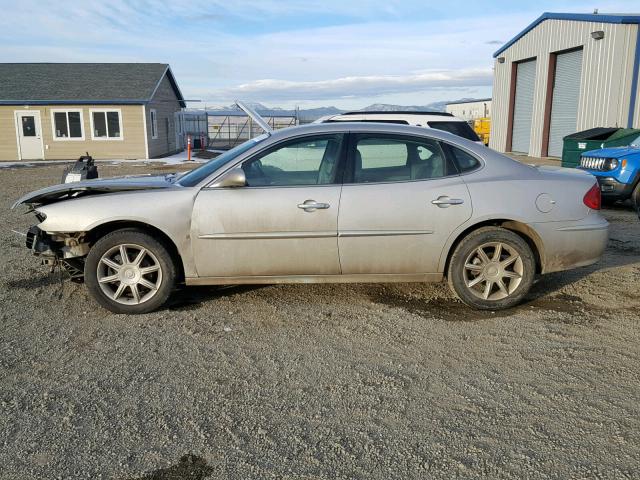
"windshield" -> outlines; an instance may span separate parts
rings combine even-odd
[[[476,142],[480,140],[477,135],[473,130],[466,122],[460,121],[430,121],[428,123],[429,127],[440,130],[448,132],[463,138],[471,140]]]
[[[214,172],[229,162],[250,149],[267,138],[270,135],[264,134],[247,141],[223,153],[217,157],[180,177],[177,183],[182,186],[189,187],[195,186]]]
[[[640,147],[640,136],[638,136],[632,141],[630,145],[634,147]]]

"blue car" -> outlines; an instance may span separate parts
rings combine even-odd
[[[609,203],[631,199],[636,209],[640,209],[640,135],[628,146],[605,148],[586,152],[582,154],[579,168],[593,174],[599,183],[603,202]]]

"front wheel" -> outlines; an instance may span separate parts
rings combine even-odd
[[[528,292],[534,280],[536,267],[534,255],[530,247],[518,234],[502,228],[494,227],[483,227],[471,233],[458,244],[449,262],[448,281],[451,288],[461,301],[474,308],[485,310],[497,310],[510,308],[520,303]]]
[[[103,237],[94,244],[87,257],[85,264],[85,282],[92,295],[101,306],[115,313],[133,314],[150,312],[162,306],[169,296],[175,284],[176,270],[172,257],[165,246],[146,233],[138,230],[125,229],[113,232]]]

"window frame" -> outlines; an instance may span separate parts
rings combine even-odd
[[[122,113],[121,109],[117,108],[93,108],[89,110],[90,117],[91,139],[95,141],[123,141],[124,139],[123,123],[122,118]],[[94,120],[94,113],[104,113],[105,117],[105,124],[107,132],[107,137],[95,137]],[[107,113],[111,112],[118,113],[120,136],[118,137],[110,137],[107,119]]]
[[[450,178],[461,175],[457,164],[449,153],[448,149],[444,147],[445,142],[439,139],[432,137],[407,134],[401,134],[389,132],[362,132],[358,131],[349,133],[346,165],[344,170],[343,185],[355,185],[359,186],[389,184],[411,183],[418,182],[435,181]],[[430,141],[438,144],[446,161],[454,168],[456,172],[451,174],[432,178],[401,180],[391,180],[376,182],[354,182],[355,166],[355,152],[357,148],[357,139],[361,136],[370,136],[378,138],[389,138],[394,140],[418,142]]]
[[[51,120],[52,135],[53,141],[57,142],[74,141],[85,141],[85,131],[84,122],[83,109],[56,108],[50,110]],[[81,137],[57,137],[56,133],[56,129],[55,116],[56,113],[65,113],[67,122],[67,133],[70,134],[69,113],[79,113],[80,115]]]
[[[320,187],[329,187],[342,185],[344,177],[346,161],[346,156],[349,140],[349,132],[327,132],[325,133],[311,133],[285,139],[256,152],[243,160],[235,164],[232,168],[242,168],[245,163],[258,160],[271,153],[284,147],[289,144],[315,138],[324,137],[342,136],[341,144],[338,156],[338,163],[334,180],[332,183],[316,184],[276,185],[264,185],[252,186],[248,185],[242,188],[262,189],[269,188],[297,188]]]
[[[151,109],[150,110],[150,115],[151,135],[151,139],[158,139],[158,132],[157,113],[157,109],[153,108]]]

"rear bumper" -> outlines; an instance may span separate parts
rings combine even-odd
[[[542,273],[549,273],[581,267],[596,263],[602,256],[607,245],[608,241],[609,224],[606,220],[597,214],[593,214],[582,220],[570,222],[552,222],[533,224],[532,226],[540,236],[543,243],[543,249],[541,253]]]

